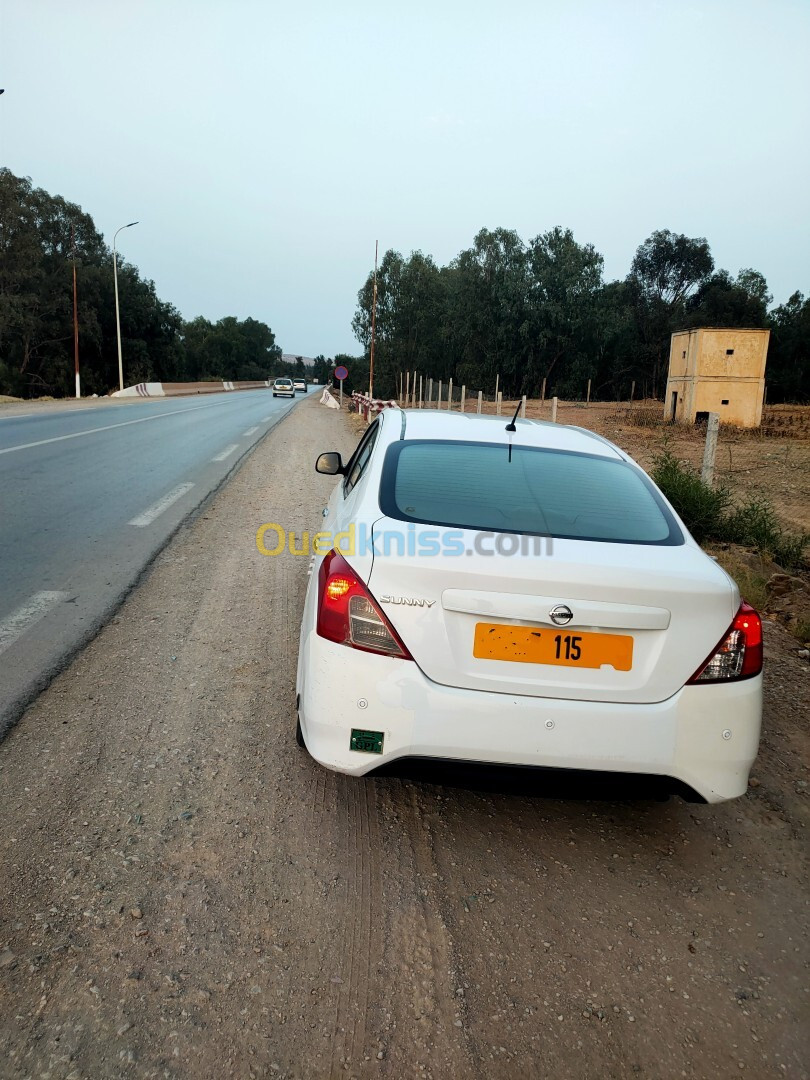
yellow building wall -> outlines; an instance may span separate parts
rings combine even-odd
[[[769,330],[717,330],[703,329],[698,331],[699,337],[697,363],[695,372],[698,377],[743,378],[762,379],[764,375],[769,337]]]
[[[669,373],[669,379],[682,377],[690,373],[690,350],[694,355],[698,331],[684,331],[672,334],[671,343]]]
[[[696,382],[694,396],[693,417],[700,412],[713,412],[718,414],[722,423],[731,424],[742,427],[757,427],[761,422],[764,380],[754,380],[750,381],[714,379],[710,381],[702,380]]]

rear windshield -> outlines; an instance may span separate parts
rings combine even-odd
[[[596,541],[675,546],[684,542],[680,529],[651,481],[635,467],[620,460],[593,455],[513,445],[510,462],[507,444],[415,440],[395,442],[387,452],[381,481],[380,502],[383,513],[394,519],[474,530],[529,534]]]

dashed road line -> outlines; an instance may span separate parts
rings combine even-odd
[[[231,444],[218,454],[211,459],[214,462],[222,462],[236,450],[238,449],[238,444]]]
[[[142,528],[148,526],[161,514],[177,501],[193,487],[193,483],[189,482],[177,486],[141,514],[130,520],[128,524]]]
[[[252,435],[259,430],[259,426],[254,426],[242,433],[242,437],[248,437]]]
[[[26,601],[11,613],[0,625],[0,655],[12,645],[35,623],[49,612],[54,606],[67,598],[68,594],[63,592],[46,590],[35,593]]]
[[[0,449],[0,455],[85,436],[117,428],[164,418],[170,416],[184,414],[220,406],[226,402],[217,402],[206,405],[160,413],[151,416],[81,431],[28,443]]]

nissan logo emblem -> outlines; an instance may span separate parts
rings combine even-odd
[[[551,621],[556,625],[567,625],[573,618],[573,613],[569,607],[565,605],[557,605],[551,609],[550,614]]]

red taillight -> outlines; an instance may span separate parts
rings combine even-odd
[[[361,650],[407,659],[413,659],[395,631],[378,607],[372,596],[339,552],[331,550],[324,559],[319,569],[319,601],[316,633],[326,639]]]
[[[731,626],[717,647],[691,678],[688,683],[723,682],[748,678],[760,674],[763,664],[762,625],[760,617],[752,607],[743,601]]]

